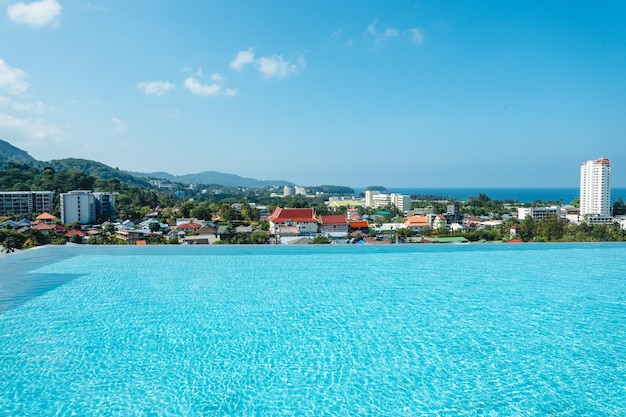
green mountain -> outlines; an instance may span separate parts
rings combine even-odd
[[[149,186],[148,179],[163,179],[173,182],[184,184],[200,184],[209,185],[213,184],[230,187],[262,188],[270,186],[294,185],[289,182],[280,180],[270,181],[265,181],[242,177],[232,174],[228,174],[211,171],[177,176],[164,172],[157,172],[148,174],[125,171],[110,167],[102,163],[96,161],[74,158],[59,159],[47,162],[35,160],[26,152],[0,139],[0,169],[4,169],[9,161],[36,167],[40,169],[50,167],[56,171],[67,170],[78,170],[98,178],[107,179],[114,178],[130,185],[145,187]]]
[[[130,185],[142,187],[149,187],[150,185],[148,181],[128,173],[96,161],[74,158],[65,158],[67,159],[52,160],[48,162],[40,162],[40,167],[50,167],[57,171],[65,170],[69,171],[76,170],[86,173],[97,178],[106,179],[117,179],[122,182]]]
[[[16,147],[5,141],[0,140],[0,169],[3,169],[6,165],[6,163],[10,161],[21,164],[26,164],[31,166],[35,165],[38,161],[32,157],[26,152]]]
[[[129,172],[134,176],[146,178],[157,178],[184,184],[206,184],[204,185],[216,184],[224,186],[235,187],[260,188],[275,186],[295,185],[289,181],[275,180],[258,180],[250,178],[246,178],[233,174],[228,174],[212,171],[205,171],[197,174],[189,174],[176,176],[165,172],[142,173],[134,172]]]

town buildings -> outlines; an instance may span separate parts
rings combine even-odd
[[[0,216],[13,215],[21,215],[34,213],[53,212],[53,191],[2,191],[0,194]]]
[[[581,165],[580,184],[580,216],[590,224],[612,223],[611,210],[611,202],[610,198],[611,190],[611,167],[609,159],[605,158],[600,158],[595,160],[589,160]]]

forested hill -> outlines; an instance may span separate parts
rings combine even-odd
[[[78,170],[94,177],[106,180],[111,179],[117,179],[126,184],[135,186],[146,187],[150,186],[149,182],[143,178],[139,178],[127,172],[117,169],[96,161],[74,158],[65,158],[67,159],[53,160],[41,163],[40,167],[50,167],[57,171],[67,171]]]
[[[233,174],[229,174],[212,171],[206,171],[195,174],[174,175],[164,172],[145,173],[129,172],[138,177],[164,179],[170,181],[186,184],[218,184],[223,186],[236,187],[259,188],[274,186],[294,185],[293,183],[281,180],[258,180],[250,178],[246,178]]]
[[[70,158],[54,160],[48,162],[36,160],[26,152],[0,139],[0,170],[7,169],[10,162],[20,165],[26,165],[42,169],[49,167],[56,171],[69,170],[77,170],[101,179],[117,179],[129,185],[145,187],[149,185],[149,179],[163,179],[173,182],[184,184],[200,184],[207,185],[214,184],[229,187],[261,188],[273,186],[295,185],[291,182],[280,180],[271,180],[267,181],[241,177],[234,174],[229,174],[212,171],[177,176],[165,172],[145,173],[138,173],[120,170],[96,161],[76,158]]]
[[[31,166],[35,165],[38,161],[32,157],[26,152],[16,147],[5,141],[0,140],[0,169],[4,169],[7,164],[7,162],[12,161],[16,163],[29,165]]]

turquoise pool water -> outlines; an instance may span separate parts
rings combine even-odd
[[[233,246],[193,247],[51,247],[0,257],[0,416],[60,415],[217,416],[227,415],[438,416],[626,416],[626,244],[545,244],[541,245],[429,245],[268,247]]]

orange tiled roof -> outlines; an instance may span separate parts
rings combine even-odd
[[[282,223],[288,220],[291,220],[297,222],[316,222],[313,208],[283,208],[277,207],[273,214],[268,217],[268,220],[274,223]]]
[[[86,233],[81,230],[75,229],[73,229],[71,230],[65,234],[66,237],[70,237],[74,235],[78,235],[82,237],[86,236]]]
[[[45,212],[36,217],[36,220],[55,220],[56,218],[55,216],[50,214],[50,213]]]
[[[322,215],[324,216],[320,216],[320,223],[323,225],[347,225],[347,220],[345,216],[343,215]]]
[[[430,225],[426,217],[427,216],[414,215],[416,216],[409,216],[405,221],[405,226],[430,226]]]
[[[349,222],[350,227],[355,228],[368,228],[369,226],[367,220],[360,220],[356,221],[353,221]]]
[[[202,226],[199,224],[193,222],[189,222],[187,223],[182,224],[178,226],[177,225],[177,229],[192,229],[196,230],[201,228]]]

